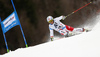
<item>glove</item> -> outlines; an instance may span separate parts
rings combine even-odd
[[[51,37],[51,41],[53,41],[53,37]]]
[[[66,18],[66,16],[64,16],[63,15],[62,20],[65,20]]]

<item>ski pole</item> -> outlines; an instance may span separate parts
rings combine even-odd
[[[67,17],[71,15],[80,10],[88,5],[92,3],[93,2],[89,2],[89,3],[83,6],[71,13],[66,16]]]

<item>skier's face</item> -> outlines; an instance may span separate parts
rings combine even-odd
[[[49,22],[52,24],[55,22],[53,21]]]

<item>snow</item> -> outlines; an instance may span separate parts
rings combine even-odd
[[[99,32],[100,28],[100,22],[98,22],[95,26],[92,31],[88,32],[85,32],[79,35],[74,36],[67,38],[65,38],[58,40],[50,42],[49,42],[35,46],[26,48],[20,48],[15,51],[10,51],[9,53],[2,55],[0,55],[0,57],[100,57],[100,34],[99,36],[100,30]]]

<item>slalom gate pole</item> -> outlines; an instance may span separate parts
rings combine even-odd
[[[27,49],[28,45],[25,38],[24,33],[22,29],[21,25],[20,23],[20,28],[23,36],[26,47]],[[14,5],[13,0],[11,0],[14,10],[16,13],[18,19],[19,19],[17,13]],[[20,22],[20,21],[19,20],[19,22]]]
[[[92,3],[93,2],[89,2],[89,3],[83,6],[71,13],[66,16],[67,17],[71,15],[85,7]]]
[[[4,38],[7,51],[8,53],[9,51],[6,38],[4,32],[3,34]]]
[[[3,33],[5,43],[7,51],[8,53],[9,51],[6,38],[5,35],[5,33]],[[0,25],[1,23],[1,16],[0,18]],[[2,29],[2,24],[1,27]]]

